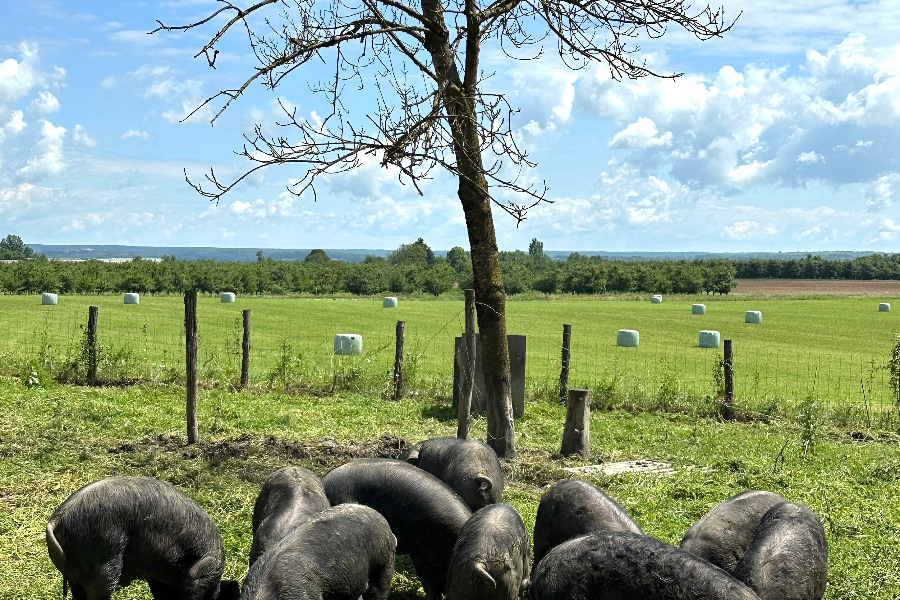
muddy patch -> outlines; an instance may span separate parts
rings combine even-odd
[[[338,441],[331,439],[307,440],[288,440],[270,436],[258,436],[246,434],[236,438],[204,440],[194,445],[187,445],[182,437],[162,435],[124,444],[108,449],[111,454],[152,454],[163,453],[180,454],[184,460],[204,459],[214,464],[220,464],[230,460],[266,459],[270,458],[281,459],[287,463],[298,462],[320,473],[357,458],[397,458],[409,445],[405,439],[387,433],[374,440],[356,441]]]

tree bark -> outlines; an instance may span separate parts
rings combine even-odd
[[[474,88],[478,63],[477,44],[467,44],[466,65],[466,84],[461,80],[451,47],[441,0],[421,0],[423,14],[428,22],[425,33],[424,46],[431,56],[454,142],[454,150],[459,182],[458,194],[463,208],[469,237],[481,348],[487,410],[487,442],[501,458],[513,459],[515,455],[514,427],[511,394],[510,363],[505,322],[505,292],[500,269],[499,258],[487,181],[485,177],[475,110]],[[472,40],[480,35],[470,17],[467,36]],[[473,9],[467,1],[467,11]]]

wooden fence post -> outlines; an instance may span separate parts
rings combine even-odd
[[[186,419],[188,444],[195,444],[198,440],[197,407],[197,393],[198,389],[197,374],[197,294],[196,290],[187,290],[184,295],[185,315],[186,371]]]
[[[566,407],[566,415],[560,454],[564,455],[579,454],[586,459],[590,457],[590,406],[589,402],[590,396],[590,391],[586,389],[569,389]]]
[[[571,324],[563,324],[563,339],[561,353],[561,368],[559,384],[559,403],[565,403],[568,395],[568,381],[570,361]]]
[[[723,418],[730,421],[735,419],[734,400],[733,360],[732,343],[732,339],[724,340],[724,374],[725,394],[723,406]]]
[[[476,364],[475,366],[476,349],[475,330],[476,314],[474,289],[466,289],[465,294],[465,330],[463,342],[463,356],[456,359],[461,361],[461,388],[459,396],[457,439],[467,439],[475,377]]]
[[[87,346],[88,354],[87,373],[86,375],[88,384],[93,384],[97,378],[98,354],[98,340],[97,336],[98,324],[98,316],[99,310],[97,306],[89,306],[89,313],[87,331]]]
[[[393,383],[393,392],[392,396],[393,400],[400,400],[402,396],[403,379],[402,374],[402,368],[404,352],[405,330],[405,321],[397,321],[396,328],[396,344]]]
[[[243,328],[242,357],[240,383],[241,389],[246,389],[249,384],[250,351],[251,347],[251,309],[246,309],[242,311],[243,319]]]

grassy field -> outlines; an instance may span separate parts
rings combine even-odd
[[[749,411],[770,415],[795,413],[802,403],[814,401],[836,419],[854,426],[897,427],[896,401],[885,368],[894,332],[900,331],[900,313],[877,313],[878,298],[868,297],[760,298],[669,297],[659,306],[646,301],[596,298],[559,298],[546,301],[509,301],[508,333],[527,335],[527,394],[532,400],[551,397],[557,384],[562,323],[573,327],[571,386],[592,388],[595,407],[657,406],[695,408],[717,394],[717,384],[713,374],[721,352],[697,347],[698,331],[711,328],[734,340],[737,404]],[[402,300],[398,309],[384,310],[379,299],[240,298],[236,304],[221,304],[216,297],[199,300],[200,372],[206,386],[226,388],[237,380],[240,366],[241,309],[251,308],[253,322],[252,381],[269,389],[344,390],[380,395],[390,386],[396,320],[406,320],[406,378],[410,391],[445,398],[452,389],[453,338],[462,330],[461,300]],[[183,382],[183,305],[181,297],[143,297],[140,306],[124,306],[120,297],[61,297],[58,306],[40,306],[37,297],[0,296],[0,373],[19,376],[37,366],[77,381],[88,304],[100,306],[101,377],[114,381],[140,380],[158,382]],[[332,335],[345,332],[363,334],[365,353],[360,357],[333,357]],[[642,339],[638,349],[617,348],[615,340],[619,328],[639,329]],[[744,324],[745,310],[763,310],[763,325]],[[691,302],[705,302],[707,315],[690,315]]]
[[[22,600],[58,598],[62,581],[47,557],[43,530],[49,516],[68,494],[87,482],[111,475],[148,475],[171,481],[200,502],[217,522],[227,546],[227,576],[242,578],[251,542],[250,520],[254,499],[267,473],[288,463],[305,466],[321,474],[355,456],[392,455],[406,443],[456,430],[446,403],[423,399],[392,402],[345,393],[330,397],[207,390],[200,394],[201,445],[185,447],[183,433],[183,390],[170,386],[137,386],[123,389],[62,386],[26,389],[18,380],[0,377],[0,545],[0,598]],[[632,413],[616,410],[591,415],[592,453],[601,460],[655,459],[669,462],[678,469],[674,475],[625,475],[590,479],[624,505],[646,533],[676,544],[685,530],[720,500],[745,489],[768,489],[810,506],[823,520],[830,545],[829,599],[891,599],[900,595],[900,463],[897,434],[868,437],[825,427],[804,437],[813,441],[807,456],[802,452],[803,430],[788,423],[733,423],[672,413]],[[556,458],[565,410],[554,402],[535,402],[517,423],[518,461],[506,465],[509,482],[504,500],[522,513],[530,532],[541,492],[548,484],[569,475],[561,468],[581,463]],[[399,561],[392,599],[420,598],[419,588],[408,562]],[[150,598],[144,586],[135,585],[116,594],[117,600]],[[474,436],[484,436],[484,422],[476,419]]]

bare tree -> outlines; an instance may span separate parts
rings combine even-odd
[[[502,93],[484,91],[482,84],[488,76],[479,67],[479,56],[486,43],[496,44],[511,58],[537,58],[548,45],[574,70],[595,62],[607,64],[613,78],[653,76],[675,78],[679,73],[658,74],[637,58],[639,36],[660,37],[675,24],[702,40],[721,35],[734,24],[725,21],[724,10],[707,7],[694,11],[682,0],[322,0],[260,0],[244,9],[227,0],[217,0],[219,6],[200,21],[178,26],[162,24],[151,33],[211,27],[212,36],[197,54],[215,69],[219,42],[232,31],[245,35],[260,65],[235,88],[223,90],[196,108],[214,107],[213,123],[255,81],[274,91],[286,78],[313,60],[330,66],[329,77],[310,86],[326,100],[331,112],[318,123],[297,116],[296,110],[284,106],[283,135],[266,135],[258,124],[239,152],[250,164],[242,176],[222,182],[212,169],[200,185],[187,180],[200,194],[217,201],[251,173],[274,164],[296,164],[303,174],[290,190],[295,193],[314,192],[318,176],[353,170],[367,154],[397,171],[401,182],[417,188],[440,167],[455,176],[468,229],[488,406],[488,442],[501,457],[514,458],[515,450],[505,318],[505,299],[491,206],[500,208],[521,223],[529,209],[545,201],[546,185],[530,183],[521,175],[535,166],[516,142],[511,120],[515,111]],[[345,99],[365,87],[374,104],[367,114],[351,120]]]

